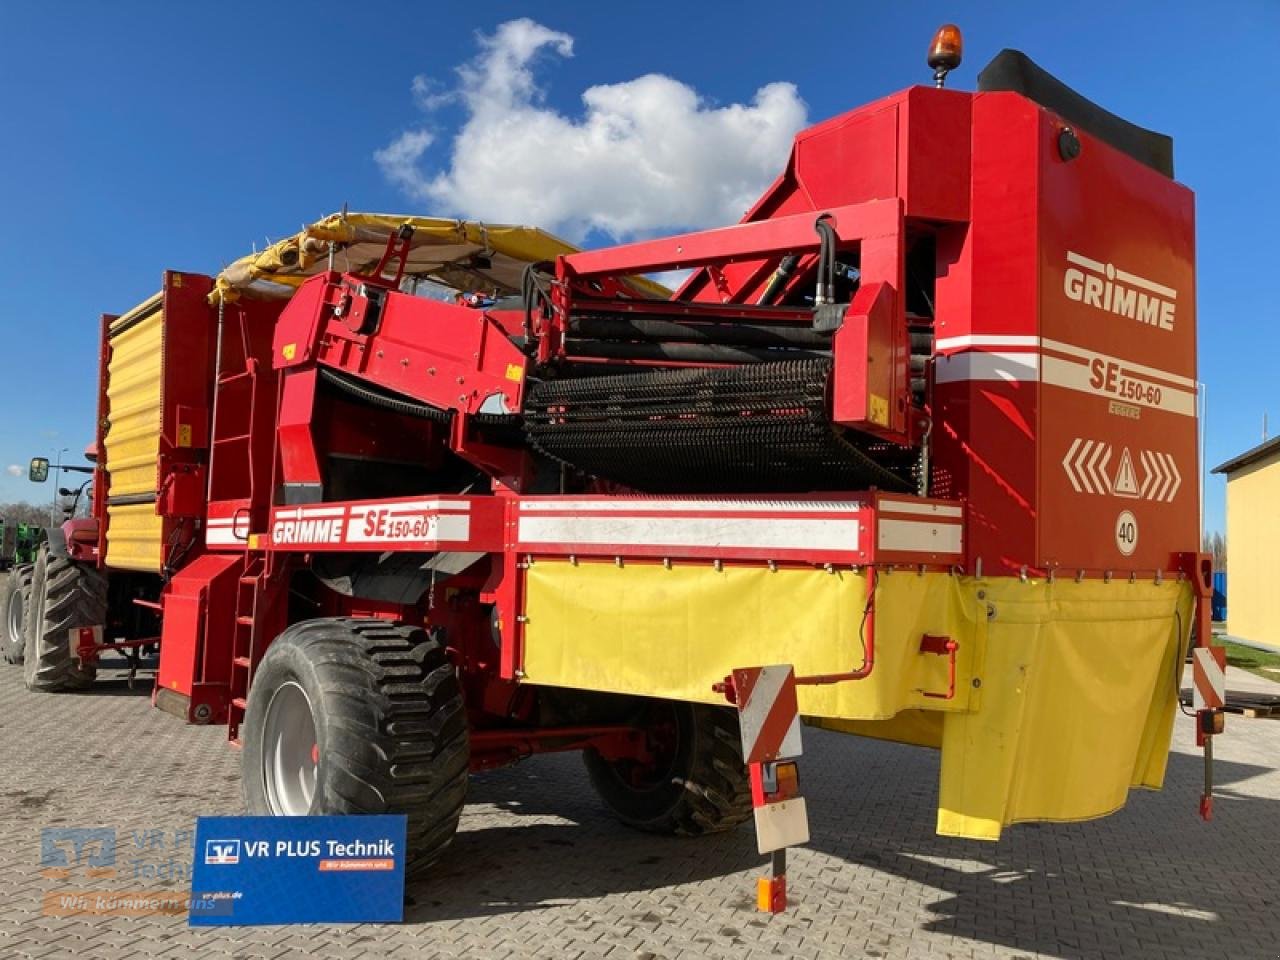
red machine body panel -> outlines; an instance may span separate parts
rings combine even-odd
[[[1052,147],[1063,123],[1042,113],[1039,128],[1042,151],[1039,216],[1041,377],[1038,444],[1040,521],[1036,566],[1155,570],[1167,567],[1171,554],[1195,544],[1198,534],[1198,478],[1193,199],[1189,190],[1082,132],[1080,156],[1066,164]]]
[[[993,572],[1022,570],[1149,571],[1169,568],[1171,555],[1196,542],[1198,481],[1194,322],[1194,223],[1191,191],[1082,131],[1069,130],[1081,145],[1077,157],[1064,157],[1058,144],[1069,124],[1014,93],[987,93],[974,96],[972,224],[956,244],[954,262],[939,265],[935,399],[942,427],[937,439],[938,492],[965,496],[970,506],[969,562]]]

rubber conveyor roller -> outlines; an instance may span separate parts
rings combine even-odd
[[[832,425],[827,418],[827,396],[832,360],[828,357],[717,368],[694,368],[540,381],[530,387],[524,413],[525,431],[532,446],[545,455],[588,474],[651,492],[752,492],[881,488],[908,489],[913,452]]]

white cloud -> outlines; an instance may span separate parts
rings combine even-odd
[[[459,102],[467,116],[453,139],[447,163],[440,167],[423,163],[434,136],[425,128],[410,129],[374,155],[386,177],[435,213],[536,225],[578,239],[594,228],[620,239],[667,230],[735,223],[783,168],[794,133],[805,125],[807,110],[793,83],[776,82],[759,88],[748,103],[711,104],[688,86],[666,75],[650,74],[628,81],[590,87],[581,94],[581,116],[568,116],[548,106],[533,70],[541,54],[572,57],[573,38],[526,18],[505,22],[491,35],[480,35],[477,57],[457,68],[457,88],[446,92],[426,77],[414,78],[413,92],[418,105],[429,112],[446,102]]]
[[[15,464],[10,464],[5,468],[8,474],[14,477],[21,477],[25,475],[27,471],[21,465]]]
[[[417,165],[434,139],[428,131],[418,130],[404,133],[386,147],[375,152],[375,160],[388,178],[395,184],[411,194],[420,192],[420,178],[417,172]]]

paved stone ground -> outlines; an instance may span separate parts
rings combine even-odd
[[[191,829],[196,815],[239,811],[238,755],[223,742],[223,730],[188,728],[157,711],[110,672],[89,695],[41,696],[24,692],[19,669],[4,667],[0,677],[0,958],[348,958],[453,957],[664,958],[845,957],[1272,958],[1280,956],[1280,721],[1231,719],[1229,735],[1219,740],[1217,819],[1206,826],[1195,815],[1202,766],[1190,743],[1189,721],[1181,723],[1165,792],[1136,794],[1121,814],[1089,824],[1014,827],[998,845],[942,839],[933,834],[937,757],[928,751],[808,731],[804,773],[814,830],[813,843],[791,857],[792,910],[772,919],[753,911],[753,879],[760,869],[749,829],[701,840],[657,840],[621,829],[599,809],[576,757],[548,757],[475,778],[459,839],[431,878],[411,886],[407,922],[399,926],[189,929],[183,916],[65,917],[44,914],[44,897],[62,890],[181,892],[184,885],[132,874],[191,860],[189,847],[173,847],[174,832]],[[117,877],[50,877],[41,872],[41,829],[52,826],[109,826],[117,831]],[[159,848],[137,842],[162,830]]]

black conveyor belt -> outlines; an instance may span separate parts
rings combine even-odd
[[[549,380],[530,385],[524,413],[525,431],[532,446],[543,454],[586,473],[650,492],[780,492],[810,490],[909,489],[913,452],[833,425],[827,420],[830,357],[821,357],[720,368],[696,368]]]

